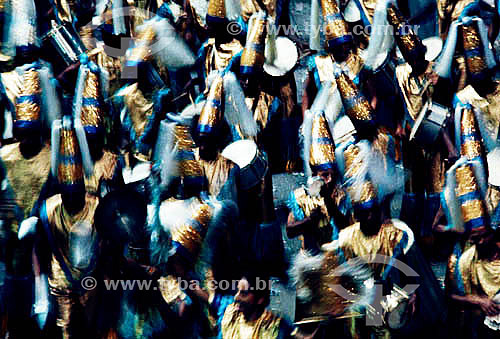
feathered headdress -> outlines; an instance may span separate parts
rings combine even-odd
[[[252,115],[245,102],[243,91],[234,73],[227,71],[223,72],[217,71],[213,71],[208,78],[209,90],[207,98],[201,111],[198,123],[198,132],[203,135],[207,136],[217,134],[220,122],[224,118],[230,126],[238,126],[245,138],[257,135],[258,129],[257,125]]]
[[[34,63],[21,66],[15,69],[21,78],[21,83],[20,94],[16,97],[15,106],[14,129],[40,130],[42,126],[50,129],[54,120],[60,119],[61,112],[59,103],[54,86],[51,81],[52,73],[48,67],[39,63]]]
[[[64,116],[62,120],[57,120],[53,122],[52,137],[52,145],[51,167],[52,175],[57,179],[62,192],[78,192],[85,189],[84,176],[90,177],[93,170],[93,166],[88,147],[83,127],[73,120],[71,116]]]
[[[108,91],[108,77],[107,73],[91,61],[89,61],[87,55],[84,56],[79,71],[74,99],[73,109],[74,119],[82,125],[87,134],[97,134],[104,133],[104,115],[106,111],[105,104]]]
[[[436,64],[435,71],[440,77],[447,78],[451,78],[451,68],[454,55],[457,47],[462,47],[466,60],[467,73],[471,80],[477,83],[486,80],[488,75],[488,71],[492,69],[497,65],[492,51],[489,47],[487,29],[482,19],[475,17],[464,17],[454,21],[451,25],[444,49]],[[457,46],[457,38],[459,33],[462,33],[462,46]]]
[[[484,201],[486,194],[487,185],[484,168],[481,162],[474,160],[469,160],[465,157],[461,157],[447,172],[445,186],[441,194],[441,200],[448,223],[447,227],[461,233],[467,233],[489,226],[489,217]]]
[[[353,39],[352,35],[350,34],[348,25],[343,16],[335,0],[312,0],[311,7],[311,14],[310,47],[314,50],[321,50],[320,42],[319,25],[320,20],[319,16],[321,7],[324,24],[326,40],[326,45],[327,49],[332,50],[339,47],[344,44],[348,43],[352,43]]]
[[[354,83],[340,67],[336,67],[335,72],[337,86],[346,114],[350,118],[356,129],[363,137],[369,137],[373,135],[375,130],[375,115],[373,110],[365,96],[361,92]]]
[[[261,11],[252,15],[249,21],[249,27],[247,37],[246,44],[241,56],[240,67],[240,72],[243,74],[255,74],[262,70],[265,60],[265,52],[267,29],[267,14]]]

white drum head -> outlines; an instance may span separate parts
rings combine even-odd
[[[500,167],[500,148],[498,147],[497,147],[488,153],[487,157],[488,167],[490,170],[489,172],[488,183],[494,186],[500,187],[500,172],[496,170],[492,170],[490,169],[498,168],[499,165]]]
[[[422,42],[427,48],[426,54],[425,55],[425,59],[428,61],[432,61],[436,59],[441,52],[441,51],[443,47],[443,42],[441,38],[437,37],[431,37],[423,40]]]
[[[270,64],[266,62],[264,65],[265,72],[272,76],[283,76],[295,66],[297,62],[298,58],[298,53],[296,45],[289,39],[285,37],[276,37],[276,56],[274,62]]]
[[[257,146],[254,141],[248,140],[240,140],[230,144],[223,150],[222,155],[226,158],[234,162],[242,169],[250,164],[255,157],[258,151]]]

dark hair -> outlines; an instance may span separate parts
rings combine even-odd
[[[244,269],[241,271],[240,278],[242,279],[244,278],[248,281],[250,293],[253,293],[257,299],[264,298],[264,302],[263,306],[266,308],[270,301],[270,276],[266,269],[266,264],[257,262],[252,263],[244,265]]]

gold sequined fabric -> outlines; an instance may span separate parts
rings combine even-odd
[[[101,126],[103,117],[102,116],[102,110],[100,107],[92,105],[83,105],[80,118],[83,126],[90,126],[97,127]],[[97,74],[90,71],[88,71],[83,90],[83,98],[88,98],[96,100],[99,100],[102,94],[100,81]]]
[[[208,6],[207,15],[214,16],[212,17],[225,18],[226,16],[225,0],[209,0]]]
[[[470,164],[465,164],[460,166],[456,169],[457,195],[460,196],[473,192],[478,191],[478,187],[474,173],[472,168]]]
[[[58,169],[58,179],[60,183],[69,184],[73,184],[83,179],[83,168],[81,163],[81,159],[77,159],[81,157],[79,146],[75,131],[71,129],[62,128],[60,132],[60,147],[59,151],[60,157],[68,159],[75,159],[75,162],[68,162],[63,159],[59,162]]]
[[[23,83],[22,88],[21,86],[20,96],[39,96],[41,93],[40,81],[38,72],[34,69],[31,69],[24,72],[22,77]],[[16,102],[16,120],[32,121],[40,120],[40,104],[35,102],[36,101],[28,100],[30,101]]]
[[[132,123],[134,129],[137,137],[140,137],[144,131],[149,117],[153,112],[153,102],[147,99],[139,88],[137,83],[135,83],[126,88],[123,93],[124,97],[124,101],[128,109]]]
[[[222,113],[219,107],[215,106],[218,104],[219,106],[222,104],[223,90],[223,79],[221,76],[217,76],[213,81],[210,87],[206,102],[202,109],[199,119],[199,125],[208,126],[212,128],[215,127],[222,118]]]
[[[0,157],[6,169],[8,181],[15,195],[16,204],[24,211],[24,217],[28,217],[30,212],[39,196],[43,185],[46,181],[48,177],[50,169],[50,160],[51,156],[50,147],[45,145],[37,155],[28,159],[24,158],[20,152],[19,143],[16,143],[3,146],[0,150]]]
[[[372,119],[372,110],[370,105],[366,99],[359,91],[352,81],[352,80],[343,73],[341,73],[336,79],[338,88],[342,98],[344,102],[348,100],[350,107],[347,107],[347,112],[348,116],[352,118],[357,120],[368,121]]]
[[[171,229],[171,234],[172,240],[184,247],[194,258],[197,258],[200,252],[202,243],[210,221],[213,214],[213,209],[207,204],[197,199],[193,199],[187,207],[185,204],[187,202],[173,199],[162,202],[162,204],[175,204],[179,206],[179,208],[188,208],[190,212],[191,218],[187,220],[180,220]]]
[[[267,21],[265,17],[263,18],[259,17],[252,21],[253,23],[249,29],[248,37],[246,45],[241,56],[241,66],[254,67],[261,67],[264,63],[264,46],[266,35],[266,25]],[[255,49],[260,47],[260,50]]]
[[[281,319],[268,310],[265,310],[257,320],[253,321],[246,321],[242,313],[237,308],[236,304],[233,303],[227,307],[224,313],[221,325],[222,338],[225,339],[239,338],[254,339],[274,339],[278,337]]]
[[[334,273],[339,264],[338,259],[334,252],[328,251],[330,252],[325,252],[321,267],[318,273],[319,277],[318,282],[313,279],[307,279],[306,284],[314,291],[314,295],[310,305],[309,306],[307,312],[308,317],[325,315],[334,316],[342,315],[349,304],[349,301],[345,298],[338,295],[331,286],[342,285],[342,277]]]
[[[317,166],[325,164],[333,164],[335,161],[335,149],[329,128],[328,123],[325,118],[324,114],[316,114],[313,120],[311,133],[312,139],[310,153],[309,162],[311,166]]]
[[[106,150],[104,150],[102,157],[94,163],[94,167],[92,175],[90,178],[84,177],[85,185],[87,192],[94,195],[98,195],[99,184],[104,180],[111,180],[115,173],[117,167],[118,161],[118,155]]]
[[[461,124],[461,133],[467,138],[462,142],[461,149],[461,154],[465,156],[470,160],[482,155],[482,145],[478,137],[479,129],[478,131],[477,125],[474,114],[471,108],[466,108],[462,111]]]
[[[309,217],[314,209],[320,208],[322,216],[317,226],[320,231],[317,234],[318,238],[316,239],[319,246],[331,241],[331,232],[326,232],[331,230],[330,225],[330,217],[326,206],[323,197],[315,197],[308,194],[307,193],[304,188],[298,188],[293,192],[295,200],[302,211],[305,217]]]
[[[359,223],[354,224],[340,231],[339,236],[339,247],[343,250],[344,255],[347,260],[358,257],[370,258],[372,256],[377,255],[383,255],[388,258],[392,257],[395,248],[399,243],[403,237],[404,231],[394,226],[393,222],[387,222],[382,224],[378,234],[371,236],[367,236],[361,231]],[[370,263],[369,266],[373,268],[376,275],[381,276],[388,261],[383,263]]]
[[[208,161],[201,159],[196,152],[196,157],[200,164],[202,168],[204,176],[208,182],[208,190],[211,196],[217,197],[220,191],[228,179],[230,171],[234,168],[235,165],[231,160],[224,158],[220,153],[214,161]]]
[[[176,303],[186,299],[187,296],[180,288],[178,279],[171,275],[165,277],[161,277],[158,282],[162,296],[166,303],[172,306]]]
[[[207,50],[205,62],[206,77],[212,70],[222,70],[227,67],[232,58],[241,51],[243,47],[239,41],[235,39],[228,43],[220,44],[215,45],[215,39],[211,37],[207,42],[206,46]]]

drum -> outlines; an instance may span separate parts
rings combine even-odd
[[[272,76],[282,76],[294,68],[297,62],[298,58],[298,51],[296,46],[294,42],[289,39],[285,37],[278,37],[276,40],[276,55],[273,64],[265,63],[263,67],[265,72]]]
[[[79,36],[74,29],[71,24],[67,23],[58,25],[52,22],[52,29],[44,36],[43,41],[44,45],[48,44],[52,46],[67,66],[69,66],[77,62],[80,55],[86,51],[86,49]]]
[[[254,186],[262,181],[266,174],[268,169],[268,162],[264,155],[259,151],[256,144],[250,140],[240,140],[228,145],[223,151],[221,155],[237,164],[240,168],[240,182],[242,189],[246,190]]]
[[[425,148],[431,148],[436,141],[440,133],[446,126],[450,116],[450,112],[446,107],[434,102],[428,101],[422,109],[412,128],[410,136],[410,140],[414,140],[420,145]]]
[[[422,44],[426,47],[425,60],[430,62],[435,60],[438,57],[442,50],[443,46],[443,42],[441,38],[437,37],[430,37],[422,40]],[[396,56],[400,62],[405,62],[402,54],[398,47],[396,50]]]
[[[408,302],[410,298],[408,294],[402,289],[395,285],[394,286],[390,295],[386,296],[381,302],[384,312],[384,320],[390,329],[399,329],[406,325],[409,319]]]

